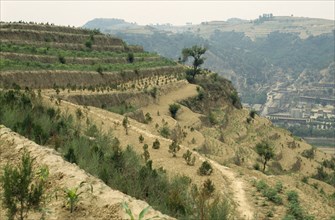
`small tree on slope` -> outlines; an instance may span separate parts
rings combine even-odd
[[[274,157],[274,149],[267,143],[260,143],[256,145],[256,151],[263,160],[263,172],[265,171],[266,165],[268,161]]]

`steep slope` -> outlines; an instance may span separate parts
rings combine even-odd
[[[44,165],[48,166],[50,174],[47,191],[51,195],[55,192],[59,194],[59,198],[52,197],[51,201],[47,203],[44,209],[49,211],[46,212],[47,219],[78,219],[82,218],[89,219],[124,219],[128,217],[121,209],[121,203],[127,202],[135,215],[139,215],[142,209],[146,208],[149,204],[131,197],[112,189],[106,185],[100,180],[84,171],[80,169],[75,165],[65,161],[56,151],[39,145],[15,133],[1,125],[0,128],[0,161],[1,175],[4,165],[7,163],[13,164],[14,160],[16,163],[24,149],[27,149],[36,162],[35,166],[40,166]],[[78,208],[74,213],[71,213],[66,206],[65,208],[66,198],[62,196],[63,190],[76,187],[83,181],[89,184],[93,187],[93,193],[90,193],[89,189],[83,189],[84,194],[80,196]],[[160,219],[173,219],[156,211],[151,209],[145,217],[159,216]],[[39,213],[33,213],[26,218],[40,218]],[[6,216],[4,210],[0,208],[0,216]]]

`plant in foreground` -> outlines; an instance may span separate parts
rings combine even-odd
[[[130,218],[131,220],[135,220],[134,214],[132,212],[128,205],[128,203],[124,202],[123,201],[122,205],[126,213]],[[138,217],[138,220],[143,220],[145,215],[149,210],[151,207],[149,206],[145,208],[140,212],[140,213]],[[149,218],[145,219],[145,220],[149,220],[154,219],[159,217],[160,216],[156,216]]]
[[[84,191],[78,192],[78,191],[86,182],[84,182],[84,181],[80,183],[79,186],[72,188],[68,188],[64,190],[66,199],[67,199],[67,202],[70,206],[70,212],[72,213],[74,211],[76,203],[79,201],[79,197],[82,193],[86,192]],[[92,194],[93,192],[93,187],[94,186],[90,185],[90,190]]]
[[[8,219],[14,219],[15,215],[19,214],[19,219],[23,220],[27,216],[28,212],[31,208],[39,208],[43,198],[43,194],[45,193],[45,183],[49,173],[47,167],[41,168],[39,173],[36,176],[33,167],[34,159],[30,156],[29,152],[25,149],[23,154],[21,158],[21,165],[16,167],[8,164],[5,166],[3,174],[1,177],[1,186],[4,191],[2,200],[5,207],[8,209],[7,212]]]

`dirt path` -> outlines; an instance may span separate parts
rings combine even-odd
[[[228,182],[229,186],[224,185],[223,187],[228,187],[229,191],[233,196],[233,200],[236,205],[237,212],[240,214],[240,218],[248,220],[253,219],[254,213],[252,207],[248,202],[245,191],[245,184],[243,179],[238,177],[230,168],[221,165],[214,161],[204,157],[193,151],[199,161],[209,160],[213,165],[222,175]],[[196,86],[191,84],[187,84],[175,90],[167,93],[159,98],[158,103],[143,108],[143,112],[150,112],[153,114],[158,111],[165,120],[171,119],[171,117],[165,117],[169,115],[168,110],[168,105],[177,101],[180,100],[197,95]],[[122,124],[123,116],[116,114],[94,107],[90,107],[84,111],[86,111],[89,117],[98,118],[98,121],[102,121],[105,126],[122,129]],[[163,137],[154,134],[148,126],[130,119],[129,131],[134,133],[141,134],[146,138],[157,139],[166,145],[170,144],[172,141]],[[188,118],[198,118],[196,113],[192,112],[187,108],[184,108],[183,111]],[[70,102],[62,101],[63,104],[70,106],[76,109],[80,107]],[[190,149],[182,144],[181,148],[185,150]]]

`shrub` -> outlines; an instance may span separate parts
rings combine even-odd
[[[171,133],[169,127],[168,127],[164,125],[159,131],[161,135],[162,136],[166,138],[168,138],[169,137]]]
[[[218,122],[213,112],[211,111],[208,116],[208,121],[209,119],[210,124],[214,125],[218,123]]]
[[[151,117],[150,113],[146,113],[145,116],[145,121],[146,123],[150,123],[152,121],[152,117]]]
[[[281,193],[283,189],[283,185],[281,181],[277,181],[275,186],[275,190],[279,193]]]
[[[314,147],[310,148],[312,149],[304,150],[301,155],[304,157],[308,158],[309,159],[313,159],[315,155],[315,152],[316,148]]]
[[[302,208],[301,208],[297,192],[295,191],[291,191],[287,192],[287,198],[289,202],[288,209],[285,217],[283,218],[286,219],[313,220],[314,218],[314,216],[312,216],[306,215]]]
[[[209,178],[203,184],[200,189],[195,185],[192,186],[191,193],[192,198],[194,202],[194,206],[192,210],[194,215],[188,219],[209,219],[226,220],[230,219],[230,207],[226,200],[224,201],[220,198],[218,196],[214,196],[215,187],[213,183]]]
[[[320,166],[317,168],[317,172],[314,176],[313,174],[313,178],[320,180],[334,186],[335,184],[335,171],[334,171],[330,173],[329,174],[325,171],[323,166]]]
[[[78,120],[81,120],[83,118],[83,114],[80,108],[79,107],[76,111],[76,116]]]
[[[59,55],[58,58],[58,59],[61,64],[65,64],[66,62],[66,60],[64,56],[63,55]]]
[[[169,153],[170,153],[174,156],[172,157],[176,157],[176,153],[180,150],[180,145],[175,141],[173,141],[172,144],[169,145],[169,151],[168,149]]]
[[[103,68],[99,65],[97,69],[97,71],[99,74],[103,74]]]
[[[134,61],[134,54],[132,53],[128,53],[127,58],[128,63],[133,63]]]
[[[139,136],[139,143],[143,143],[144,142],[144,138],[142,134]]]
[[[201,176],[208,175],[208,176],[211,175],[212,171],[213,173],[213,169],[211,165],[208,161],[204,161],[201,166],[200,165],[198,172],[199,170],[199,173]]]
[[[269,186],[262,180],[261,180],[257,182],[256,185],[257,190],[260,192],[263,190],[264,190]]]
[[[273,188],[269,186],[262,180],[261,180],[256,183],[256,185],[257,191],[261,192],[263,196],[267,198],[270,202],[271,201],[276,204],[282,204],[282,199],[278,194],[278,190],[279,192],[282,188],[282,186],[280,182],[277,182],[276,186],[277,187]]]
[[[237,92],[235,91],[230,94],[231,103],[236,107],[238,107],[240,104],[240,98],[238,96]]]
[[[68,150],[68,151],[64,156],[64,157],[68,162],[73,163],[77,163],[77,158],[74,152],[74,150],[71,146]]]
[[[253,120],[257,114],[258,113],[254,110],[252,110],[249,112],[249,115]]]
[[[129,121],[127,116],[125,116],[122,122],[122,124],[125,130],[126,134],[127,135],[128,135]]]
[[[335,170],[335,157],[332,157],[331,160],[324,160],[322,163],[323,166],[327,168],[331,168],[329,169]]]
[[[275,188],[267,187],[267,189],[266,189],[262,192],[263,196],[264,196],[276,204],[282,204],[282,198],[277,194],[277,190]]]
[[[256,170],[260,170],[260,166],[259,163],[255,163],[254,165],[253,163],[253,168]]]
[[[179,104],[173,103],[175,104],[170,104],[169,106],[169,110],[172,117],[173,118],[175,119],[176,117],[176,115],[178,111],[181,107]]]
[[[156,139],[153,143],[152,148],[155,149],[159,149],[160,147],[160,143],[158,139]]]
[[[91,49],[92,47],[93,42],[89,39],[89,40],[86,41],[85,44],[86,47]]]
[[[308,184],[308,176],[304,176],[302,179],[302,183],[303,182],[307,184]]]
[[[287,194],[287,198],[289,202],[298,202],[298,193],[295,191],[288,191]]]
[[[145,162],[147,162],[150,158],[150,154],[148,150],[148,145],[146,144],[143,145],[143,152],[144,150],[143,155]]]
[[[192,152],[188,150],[187,151],[187,152],[183,154],[183,158],[184,158],[187,164],[187,165],[194,166],[196,158],[195,157],[194,155],[192,158]]]
[[[153,87],[149,92],[149,93],[153,98],[157,98],[157,95],[158,91],[157,87]]]
[[[45,192],[45,184],[48,173],[48,171],[40,172],[40,175],[36,175],[33,167],[34,159],[32,159],[29,153],[25,150],[21,158],[21,162],[20,166],[16,167],[8,164],[4,167],[4,171],[1,177],[1,185],[4,191],[3,196],[3,203],[7,209],[7,215],[9,219],[13,219],[18,212],[20,220],[23,220],[26,215],[31,208],[39,208],[42,198],[42,197]]]
[[[205,95],[205,94],[204,90],[200,89],[198,89],[200,87],[197,87],[197,92],[198,92],[197,99],[201,101],[204,99]]]

